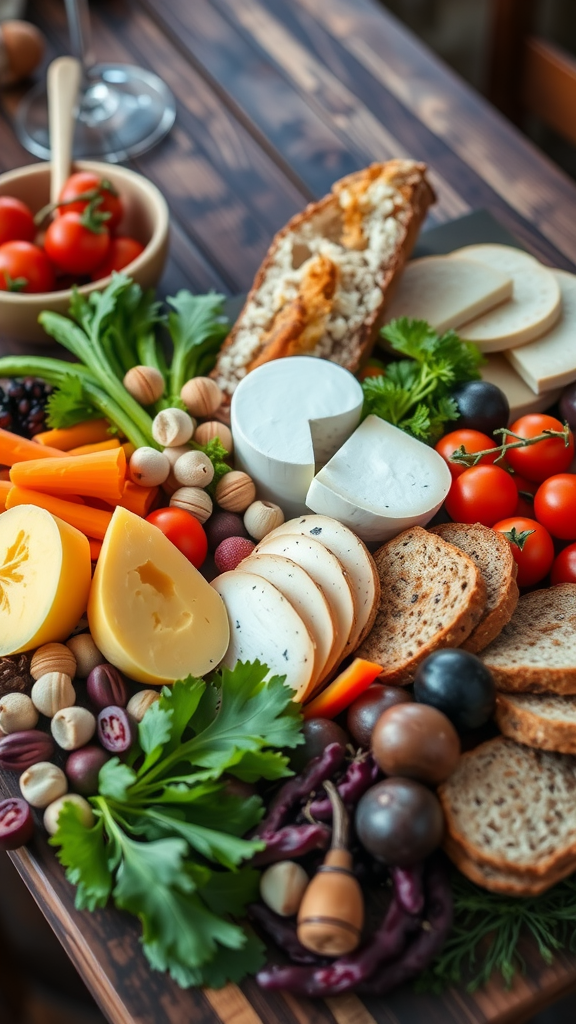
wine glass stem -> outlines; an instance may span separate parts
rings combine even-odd
[[[91,42],[90,19],[88,4],[88,0],[65,0],[65,4],[70,34],[71,52],[81,63],[84,71],[94,62],[91,50]]]

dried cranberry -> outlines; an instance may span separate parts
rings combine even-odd
[[[87,678],[87,694],[92,703],[99,709],[104,709],[112,706],[119,707],[125,707],[128,700],[128,691],[124,678],[118,669],[109,664],[101,664],[92,669]]]
[[[65,763],[65,772],[74,791],[84,796],[91,796],[98,794],[98,777],[100,769],[105,762],[109,760],[110,754],[99,746],[89,745],[72,752]]]
[[[113,753],[122,753],[127,751],[132,744],[134,737],[134,726],[126,711],[118,706],[110,706],[101,711],[98,717],[98,738],[105,749]]]
[[[18,798],[9,798],[0,802],[0,850],[7,851],[17,849],[30,841],[34,832],[34,822],[31,810],[25,800]]]

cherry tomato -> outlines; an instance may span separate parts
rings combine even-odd
[[[87,222],[86,212],[66,212],[51,222],[45,234],[45,252],[60,271],[78,275],[90,274],[106,257],[110,244],[109,230],[96,217],[94,230]]]
[[[548,574],[554,559],[554,545],[551,537],[546,528],[533,519],[515,516],[501,521],[494,525],[493,529],[505,535],[510,544],[513,556],[518,566],[517,584],[522,587],[529,587],[539,582]]]
[[[518,494],[518,501],[514,515],[526,518],[534,518],[534,505],[533,498],[539,485],[533,481],[529,481],[515,473],[513,478]]]
[[[91,277],[93,282],[109,275],[114,271],[121,271],[144,251],[144,246],[136,240],[128,237],[119,236],[112,239],[110,245],[108,252],[102,264],[98,265],[92,273]]]
[[[52,264],[43,250],[27,241],[12,241],[0,245],[0,290],[29,293],[36,293],[49,292],[55,288],[55,276]]]
[[[207,537],[201,524],[189,512],[179,508],[172,507],[155,510],[146,517],[147,521],[158,527],[164,534],[185,556],[196,568],[200,568],[206,557],[208,549]]]
[[[543,524],[553,536],[562,540],[576,540],[576,474],[562,473],[551,477],[543,482],[536,492],[534,503],[535,515],[539,522]]]
[[[512,478],[507,472],[498,466],[491,465],[485,466],[479,465],[468,469],[453,481],[445,503],[446,511],[455,522],[470,523],[478,522],[486,526],[491,526],[496,522],[512,515],[517,503],[517,491]]]
[[[574,439],[571,432],[568,447],[561,438],[550,438],[527,447],[508,450],[506,457],[514,471],[532,481],[541,482],[553,475],[565,472],[569,467],[574,457]],[[530,438],[540,435],[546,430],[563,431],[563,424],[555,418],[545,414],[528,414],[515,421],[509,429],[523,438]]]
[[[123,208],[122,203],[115,189],[108,180],[92,172],[78,172],[71,175],[64,185],[59,197],[59,202],[66,202],[67,205],[60,207],[58,211],[59,217],[68,212],[82,212],[89,203],[90,199],[79,200],[75,202],[69,202],[80,195],[88,192],[99,195],[103,201],[97,206],[100,212],[109,213],[110,217],[106,222],[109,232],[115,231],[123,216]]]
[[[554,585],[565,583],[572,583],[576,584],[576,543],[568,546],[561,551],[556,557],[553,564],[551,574],[551,584]]]
[[[487,449],[494,448],[496,444],[488,435],[475,430],[463,428],[447,434],[436,443],[435,449],[446,462],[454,479],[458,477],[469,468],[465,465],[450,461],[450,456],[463,445],[466,452],[474,453]],[[494,462],[496,455],[491,456],[483,456],[478,464],[489,464]]]
[[[26,204],[13,197],[3,195],[0,199],[0,244],[15,240],[33,242],[36,230],[32,213]]]

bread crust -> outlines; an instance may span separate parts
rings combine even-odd
[[[474,860],[465,853],[451,837],[446,837],[443,847],[446,853],[461,873],[473,882],[484,889],[504,895],[519,897],[530,897],[538,895],[544,892],[572,873],[576,868],[576,862],[569,863],[563,869],[553,873],[544,878],[536,879],[530,876],[514,875]]]
[[[518,742],[535,748],[576,755],[576,722],[569,722],[541,717],[533,711],[518,704],[504,693],[498,693],[494,718],[503,735]]]

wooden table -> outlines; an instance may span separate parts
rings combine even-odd
[[[246,291],[274,232],[310,199],[326,193],[333,180],[372,161],[406,154],[429,162],[439,198],[428,223],[439,224],[478,208],[487,208],[530,250],[553,266],[572,269],[576,263],[576,186],[414,39],[384,9],[368,0],[93,0],[94,47],[100,59],[147,65],[167,80],[178,100],[177,126],[163,144],[134,164],[166,194],[173,216],[171,256],[161,290],[218,288],[228,294]],[[508,992],[496,983],[472,996],[457,988],[438,998],[416,996],[407,989],[381,1000],[347,997],[313,1002],[276,994],[264,996],[252,981],[217,992],[183,991],[145,966],[134,920],[111,910],[80,914],[73,910],[73,893],[44,839],[13,856],[16,867],[112,1024],[400,1024],[519,1024],[576,985],[576,958],[561,954],[548,969],[533,950],[528,952],[528,973]],[[62,0],[32,0],[29,14],[48,35],[50,56],[66,51],[67,37]],[[0,170],[16,167],[31,159],[18,145],[9,122],[17,97],[6,94],[0,121]],[[13,778],[0,778],[1,795],[18,791]],[[3,353],[19,347],[5,343]]]

